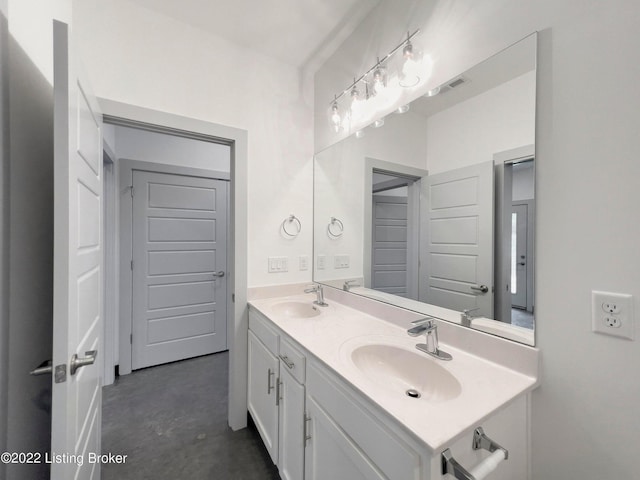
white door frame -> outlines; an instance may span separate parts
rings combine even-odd
[[[231,182],[229,226],[228,258],[229,282],[227,306],[229,359],[229,391],[228,422],[233,431],[247,426],[247,342],[248,320],[247,293],[247,232],[248,218],[247,207],[248,185],[248,132],[243,130],[105,99],[99,99],[104,115],[108,117],[109,124],[119,119],[131,126],[142,127],[146,125],[153,130],[210,141],[231,146]],[[121,245],[120,258],[121,288],[128,288],[123,283],[122,273],[127,274],[129,291],[131,281],[129,263],[131,257],[126,255]],[[120,373],[127,373],[127,356],[123,357],[122,345],[129,346],[129,338],[122,328],[119,335],[120,343]],[[139,162],[147,164],[147,168],[168,173],[177,173],[168,166],[146,162]],[[129,319],[131,314],[130,303],[121,298],[120,303],[121,318],[128,311]],[[130,372],[131,352],[129,347],[128,367]],[[198,169],[192,169],[206,172],[210,177],[213,171]],[[121,178],[125,169],[119,164]],[[169,168],[169,172],[158,168]],[[122,262],[128,263],[124,269]],[[174,167],[182,170],[187,167]],[[132,328],[129,320],[128,329]]]

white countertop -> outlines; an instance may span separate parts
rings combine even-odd
[[[272,309],[274,305],[287,301],[311,303],[316,295],[304,294],[292,296],[251,300],[250,305],[272,321],[276,326],[388,413],[433,451],[438,451],[447,446],[467,431],[474,428],[502,406],[537,386],[537,350],[522,345],[523,359],[513,361],[514,365],[535,362],[534,367],[516,370],[456,347],[465,345],[465,340],[456,346],[458,334],[447,335],[453,327],[467,335],[466,344],[470,344],[468,335],[478,335],[472,339],[472,343],[493,342],[488,345],[487,350],[495,349],[496,342],[489,335],[456,326],[440,325],[440,348],[454,356],[452,361],[431,360],[452,374],[461,385],[460,393],[454,398],[447,400],[413,399],[400,392],[393,391],[365,374],[350,361],[350,346],[379,343],[394,345],[421,354],[414,345],[424,342],[424,337],[409,337],[405,328],[350,307],[333,299],[328,299],[329,307],[319,307],[320,315],[310,318],[293,318],[276,314]],[[518,354],[518,348],[504,343],[509,352],[504,358]],[[388,316],[391,311],[387,305],[381,313]],[[399,309],[398,315],[407,315]]]

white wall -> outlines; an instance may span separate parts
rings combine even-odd
[[[637,478],[637,433],[640,429],[637,403],[640,396],[640,377],[631,372],[640,362],[640,341],[621,340],[591,333],[590,293],[593,288],[634,294],[635,311],[640,312],[640,270],[634,256],[640,231],[638,180],[640,172],[637,113],[640,109],[640,97],[637,92],[640,64],[635,61],[640,44],[637,32],[640,4],[634,0],[603,2],[537,0],[468,2],[462,0],[433,2],[433,15],[424,15],[420,0],[385,0],[333,59],[316,76],[316,125],[317,146],[323,146],[337,139],[326,125],[326,102],[372,59],[371,27],[374,23],[389,49],[408,28],[423,27],[425,36],[433,38],[441,58],[452,57],[438,65],[438,75],[449,78],[534,31],[539,31],[536,137],[537,212],[536,223],[536,341],[543,354],[542,386],[533,394],[532,417],[533,480]],[[618,228],[603,226],[596,218],[606,218]]]
[[[430,175],[493,160],[493,155],[499,152],[535,143],[535,70],[500,85],[429,117],[427,121],[427,164]]]
[[[315,194],[315,207],[314,226],[315,236],[314,255],[324,255],[326,259],[326,268],[316,271],[315,280],[325,282],[329,280],[362,278],[364,274],[364,259],[363,248],[365,235],[372,235],[364,230],[365,202],[371,202],[371,191],[365,192],[365,159],[369,158],[411,167],[425,169],[426,165],[427,142],[425,133],[426,122],[423,116],[409,112],[401,115],[392,115],[387,118],[384,126],[377,129],[367,129],[364,137],[359,139],[352,137],[319,153],[316,157],[316,169],[314,182]],[[335,217],[344,223],[344,234],[339,238],[331,238],[327,233],[327,226],[331,217]],[[350,257],[350,268],[334,268],[334,255],[346,255]]]
[[[50,448],[51,404],[51,376],[31,377],[28,372],[52,356],[53,228],[53,97],[52,93],[53,51],[52,46],[53,18],[68,19],[70,2],[59,0],[51,2],[42,0],[9,0],[4,5],[8,7],[9,101],[8,121],[9,125],[9,231],[7,236],[10,252],[8,265],[2,265],[4,275],[9,274],[8,297],[9,336],[7,356],[1,360],[8,365],[8,377],[6,425],[0,425],[2,436],[6,435],[6,450],[16,452],[45,452]],[[7,464],[4,478],[11,480],[27,478],[48,478],[48,464],[29,465]]]
[[[7,0],[0,0],[0,451],[6,451],[8,372],[9,303],[8,299],[9,289],[9,197],[9,110],[8,73],[9,69],[8,46],[8,38]],[[6,477],[4,463],[0,463],[0,477]]]
[[[512,200],[516,201],[521,200],[529,200],[535,198],[535,171],[533,162],[528,162],[525,164],[518,165],[513,168],[512,181]]]
[[[230,172],[230,149],[229,145],[223,145],[187,138],[169,135],[121,126],[113,126],[115,151],[118,158],[151,162],[212,170],[220,172]]]
[[[298,271],[298,256],[311,252],[313,124],[311,100],[303,97],[303,85],[298,69],[268,57],[258,54],[220,38],[123,0],[108,1],[90,0],[77,3],[73,8],[82,20],[77,26],[82,38],[81,51],[96,94],[100,97],[247,130],[249,137],[249,215],[248,280],[250,286],[311,281],[311,270]],[[285,239],[280,233],[281,222],[293,212],[302,222],[302,231],[296,239]],[[286,273],[267,274],[267,256],[289,256],[290,271]]]

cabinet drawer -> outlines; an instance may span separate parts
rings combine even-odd
[[[286,368],[299,383],[304,384],[305,380],[306,359],[304,355],[298,350],[286,339],[282,337],[280,344],[279,356],[281,360],[281,368]]]
[[[260,313],[250,309],[249,314],[249,328],[256,336],[267,348],[273,355],[278,355],[279,347],[279,335],[272,328],[268,326],[267,321],[262,318]]]

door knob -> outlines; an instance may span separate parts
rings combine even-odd
[[[70,362],[69,369],[71,375],[74,375],[79,368],[90,365],[94,364],[97,354],[97,350],[94,350],[85,352],[86,357],[79,358],[76,353],[73,355]]]
[[[36,376],[39,375],[52,374],[53,370],[52,360],[47,360],[43,362],[39,365],[39,366],[30,372],[30,375]]]
[[[477,292],[486,293],[488,292],[488,287],[485,285],[482,285],[478,286],[471,286],[470,289]]]
[[[221,270],[222,271],[215,272],[211,274],[215,277],[223,277],[225,276],[225,272]]]

